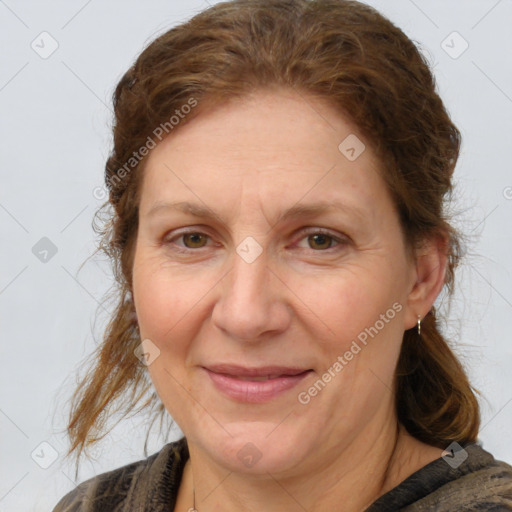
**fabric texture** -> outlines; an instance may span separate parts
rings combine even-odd
[[[457,467],[453,467],[445,460],[441,458],[423,467],[373,503],[365,512],[389,512],[393,511],[420,512],[432,511],[439,512],[512,512],[512,467],[504,462],[496,461],[493,456],[477,444],[465,446],[468,458]],[[189,457],[186,438],[174,442],[166,444],[160,451],[147,458],[96,476],[80,484],[60,500],[52,512],[173,512],[184,466]]]

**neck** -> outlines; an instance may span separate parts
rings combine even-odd
[[[302,473],[286,474],[281,473],[252,475],[233,473],[219,466],[202,452],[198,446],[189,443],[190,458],[185,468],[175,510],[186,510],[195,509],[199,512],[210,512],[221,509],[226,512],[243,510],[249,512],[264,510],[271,512],[286,510],[292,512],[338,510],[353,512],[364,510],[379,497],[393,488],[415,471],[441,456],[441,450],[421,443],[410,436],[394,422],[377,431],[365,430],[342,451],[322,458],[322,464],[309,463],[304,465]]]

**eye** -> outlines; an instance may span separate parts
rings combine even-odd
[[[183,232],[171,238],[165,240],[165,244],[175,244],[175,241],[182,239],[184,245],[177,244],[177,250],[185,252],[188,249],[199,249],[206,246],[206,242],[208,238],[211,238],[206,234],[201,232],[195,231],[191,231],[189,232]]]
[[[321,228],[317,228],[308,232],[304,232],[297,246],[303,249],[311,249],[316,252],[325,252],[338,246],[347,244],[348,240],[346,237],[333,235],[330,231]],[[208,234],[198,231],[183,232],[172,237],[164,240],[165,245],[171,245],[178,252],[186,252],[207,247],[207,241],[211,238]],[[305,240],[308,246],[300,245]],[[182,239],[182,244],[175,242]]]
[[[345,239],[335,236],[327,230],[318,229],[312,230],[305,236],[301,238],[301,241],[305,239],[309,246],[305,248],[310,248],[317,252],[323,252],[336,246],[345,244],[347,242]]]
[[[199,248],[204,246],[206,242],[208,235],[203,233],[195,232],[193,233],[187,233],[182,236],[186,246],[189,248]]]

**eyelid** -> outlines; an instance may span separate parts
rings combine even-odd
[[[190,234],[195,234],[206,235],[211,241],[212,237],[203,226],[197,228],[183,228],[183,230],[178,230],[178,232],[173,234],[173,236],[169,238],[170,237],[164,236],[163,241],[164,245],[175,243],[174,241],[179,239],[185,235]],[[178,251],[186,252],[193,251],[197,251],[205,247],[201,247],[197,249],[191,249],[184,246],[178,246]]]
[[[348,236],[343,234],[339,234],[329,229],[320,227],[310,226],[299,230],[296,236],[298,239],[296,243],[302,241],[306,236],[310,235],[319,234],[326,235],[333,239],[337,243],[332,247],[327,248],[329,249],[323,250],[318,250],[313,252],[320,253],[327,253],[331,250],[341,245],[347,244],[349,240]]]
[[[309,234],[322,234],[330,237],[337,243],[334,246],[324,250],[320,250],[314,251],[312,248],[311,250],[318,253],[327,252],[341,245],[348,243],[350,239],[347,235],[336,233],[326,228],[311,226],[306,226],[308,227],[301,228],[294,237],[295,240],[294,245],[299,242]],[[174,243],[174,241],[188,234],[195,234],[206,235],[211,241],[212,237],[203,226],[196,228],[184,228],[176,233],[170,238],[164,237],[164,244]],[[178,252],[184,252],[197,251],[206,248],[206,246],[193,249],[178,245]]]

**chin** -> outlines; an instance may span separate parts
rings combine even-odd
[[[209,436],[199,441],[202,447],[216,463],[232,472],[256,475],[284,473],[300,464],[307,456],[309,440],[307,434],[303,433],[292,424],[282,424],[277,427],[275,423],[261,422],[238,422],[228,424],[222,432],[217,432],[217,436]]]

